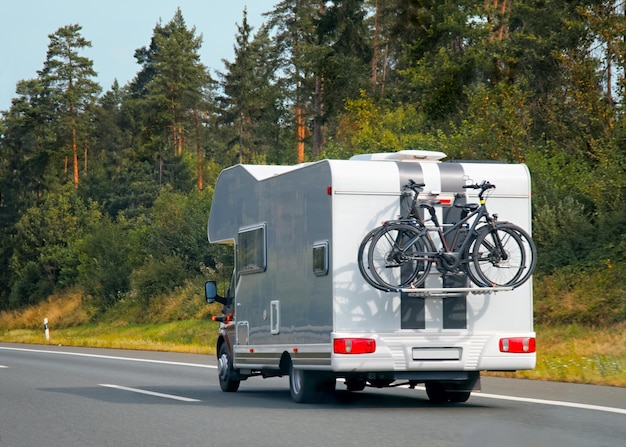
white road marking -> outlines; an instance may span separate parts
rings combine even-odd
[[[579,403],[574,402],[560,401],[520,397],[516,396],[500,395],[478,392],[472,392],[471,398],[480,397],[491,399],[513,401],[537,404],[547,405],[576,408],[589,410],[615,413],[620,414],[626,414],[626,409]],[[414,388],[425,391],[425,387],[421,386],[417,386]],[[409,388],[408,385],[403,387]]]
[[[177,362],[135,358],[127,357],[110,356],[106,355],[92,354],[72,352],[43,350],[20,348],[0,347],[0,350],[5,350],[42,353],[51,354],[75,356],[92,358],[96,358],[116,360],[130,361],[148,363],[164,364],[169,365],[194,367],[203,368],[216,369],[217,367],[213,365],[198,364],[192,363]]]
[[[576,408],[596,411],[600,411],[621,414],[626,414],[626,409],[578,403],[574,402],[558,401],[512,396],[492,394],[477,392],[472,394],[472,397],[481,397],[491,399],[514,401],[538,404]],[[54,351],[32,349],[5,347],[0,347],[0,350],[6,350],[65,355],[84,357],[118,360],[181,366],[216,369],[216,366],[212,365],[178,362],[154,360],[150,359],[142,359],[127,357],[122,357],[72,352]],[[424,390],[424,387],[416,387],[416,389]],[[149,394],[152,392],[144,392],[144,394]],[[343,378],[337,380],[343,382]]]
[[[626,415],[626,409],[611,407],[578,403],[574,402],[558,401],[541,399],[499,395],[478,392],[472,394],[472,397],[483,397],[493,399],[505,400],[522,402],[538,404],[567,407],[598,411],[608,412]]]
[[[2,365],[0,365],[0,369],[7,368],[8,368],[8,366]]]
[[[180,401],[187,402],[201,402],[197,399],[190,398],[174,395],[155,392],[139,389],[110,384],[100,384],[99,386],[121,390],[135,393],[142,394],[164,398]]]

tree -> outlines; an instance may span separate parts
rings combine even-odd
[[[78,260],[78,246],[83,235],[93,229],[102,216],[96,203],[84,204],[76,190],[68,185],[58,192],[48,193],[39,206],[29,208],[24,212],[15,226],[13,241],[14,249],[9,263],[12,274],[10,301],[11,307],[35,303],[45,298],[59,287],[68,287],[76,284]]]
[[[361,91],[370,87],[369,69],[372,58],[372,49],[365,20],[364,0],[341,0],[326,3],[324,9],[320,11],[319,17],[315,22],[318,38],[318,44],[324,57],[319,59],[315,71],[315,87],[313,99],[314,114],[313,137],[313,157],[317,158],[320,154],[325,139],[324,130],[333,134],[336,127],[336,118],[344,108],[347,100],[358,98]],[[330,125],[331,129],[326,129]]]
[[[218,98],[220,106],[220,122],[225,126],[229,147],[236,147],[238,163],[248,162],[263,163],[272,160],[272,151],[276,150],[280,132],[280,121],[283,115],[280,98],[280,91],[275,79],[277,67],[276,60],[273,54],[268,29],[263,27],[253,38],[251,28],[247,20],[247,12],[244,8],[242,24],[238,26],[234,51],[234,62],[223,61],[226,69],[225,73],[219,73],[223,95]],[[225,160],[229,164],[235,161],[232,157],[229,161]]]
[[[310,114],[311,100],[315,87],[315,61],[322,57],[317,41],[314,21],[324,7],[325,2],[318,0],[283,0],[277,4],[269,15],[268,28],[275,33],[275,43],[280,63],[280,68],[284,75],[286,101],[291,104],[293,109],[291,119],[295,131],[296,155],[296,162],[304,162],[308,127],[306,123]]]
[[[449,1],[419,0],[421,1],[397,0],[384,11],[398,16],[390,32],[390,36],[394,41],[393,48],[395,87],[392,93],[389,89],[385,91],[393,94],[393,100],[420,104],[433,128],[442,127],[457,119],[457,113],[465,108],[467,101],[465,88],[473,83],[482,81],[478,63],[478,54],[480,43],[486,40],[487,28],[481,20],[483,2],[479,0]]]
[[[206,105],[213,82],[205,66],[201,63],[198,52],[202,43],[202,36],[196,36],[195,28],[188,29],[179,7],[172,20],[164,25],[156,24],[149,48],[144,47],[135,51],[135,57],[142,68],[130,85],[129,89],[133,99],[129,104],[129,123],[139,131],[140,157],[157,162],[156,171],[160,183],[176,181],[172,176],[176,166],[180,165],[179,157],[188,145],[189,137],[195,127],[194,111],[208,109]]]
[[[39,73],[43,83],[48,87],[52,96],[56,102],[62,117],[62,129],[68,133],[67,138],[72,158],[73,174],[73,182],[76,189],[79,184],[78,133],[85,135],[89,132],[84,127],[89,123],[85,116],[88,109],[94,102],[101,89],[99,85],[90,78],[97,76],[91,60],[79,54],[80,50],[91,47],[91,43],[80,35],[81,26],[76,24],[60,28],[53,34],[49,35],[50,42],[44,67]]]
[[[280,52],[284,77],[290,96],[289,101],[293,106],[293,119],[295,123],[297,146],[297,161],[301,162],[305,159],[304,146],[312,133],[311,158],[319,157],[328,133],[332,134],[335,120],[345,104],[345,99],[358,97],[360,90],[369,84],[369,65],[371,61],[371,47],[365,21],[365,8],[362,0],[345,0],[332,2],[309,0],[285,0],[276,5],[267,25],[276,32],[275,41]]]

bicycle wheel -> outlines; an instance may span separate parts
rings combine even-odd
[[[359,247],[358,254],[358,266],[361,274],[368,284],[378,289],[387,290],[387,288],[384,288],[379,285],[370,273],[369,258],[369,248],[374,237],[384,227],[379,226],[367,234],[362,241]]]
[[[508,228],[516,232],[520,238],[525,251],[526,259],[523,275],[516,281],[516,285],[519,286],[527,281],[533,273],[536,267],[537,259],[537,251],[536,246],[531,236],[522,228],[510,222],[498,222],[497,226],[499,227]]]
[[[471,254],[473,253],[477,238],[476,235],[471,236],[467,236],[474,239],[469,243],[468,248],[463,257],[464,259],[462,266],[467,275],[472,282],[477,285],[483,287],[485,282],[480,276],[473,261],[473,257]]]
[[[525,270],[526,253],[521,240],[516,231],[506,227],[496,227],[484,226],[477,236],[473,249],[472,258],[476,272],[486,286],[504,286],[516,287]]]
[[[383,289],[394,290],[407,287],[417,287],[424,282],[429,273],[435,252],[434,246],[426,230],[418,228],[412,225],[403,223],[387,224],[374,235],[369,247],[368,255],[369,273],[372,277]]]

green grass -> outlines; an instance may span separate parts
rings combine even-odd
[[[521,371],[514,373],[501,373],[495,374],[501,376],[578,383],[609,385],[626,387],[626,324],[622,323],[602,328],[581,327],[577,325],[557,326],[541,325],[536,328],[537,336],[537,367],[533,370]]]
[[[217,326],[215,322],[204,320],[186,320],[166,323],[117,325],[105,324],[88,324],[70,328],[50,329],[50,340],[46,340],[43,326],[40,330],[30,329],[20,329],[0,330],[0,341],[26,343],[105,348],[128,349],[213,354],[217,333]]]
[[[193,353],[214,355],[218,326],[210,320],[210,315],[219,313],[219,305],[207,306],[195,292],[193,286],[179,291],[174,295],[155,300],[148,304],[129,300],[104,313],[99,313],[77,293],[51,298],[36,306],[18,311],[0,312],[0,341],[38,344],[163,351]],[[488,373],[499,376],[626,387],[626,323],[622,322],[600,328],[574,324],[564,325],[541,324],[536,326],[537,338],[537,367],[533,370],[510,373]],[[43,326],[43,317],[49,318],[50,340],[46,342]]]

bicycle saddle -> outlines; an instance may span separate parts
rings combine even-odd
[[[467,211],[474,211],[479,208],[480,205],[476,203],[471,203],[467,204],[455,204],[454,206],[458,208],[460,208]]]

